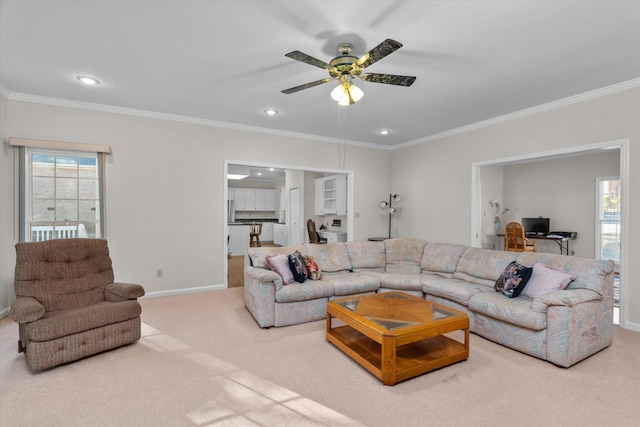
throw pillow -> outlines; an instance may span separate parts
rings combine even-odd
[[[282,279],[283,284],[286,285],[290,284],[294,279],[290,269],[289,264],[288,257],[283,254],[278,255],[265,257],[270,269],[278,274]]]
[[[532,275],[533,268],[521,265],[513,260],[505,269],[495,283],[494,287],[496,291],[502,293],[510,298],[514,298],[520,295],[527,284]]]
[[[308,277],[313,280],[320,280],[322,276],[321,270],[315,260],[312,256],[305,256],[303,257],[308,273]]]
[[[288,258],[289,266],[294,279],[296,281],[300,283],[304,283],[308,276],[308,272],[305,263],[301,254],[299,251],[295,251],[294,253],[289,255]]]
[[[572,280],[575,280],[575,276],[571,274],[550,268],[541,263],[536,263],[533,267],[533,272],[530,281],[522,293],[522,295],[533,300],[546,293],[556,290],[564,290]]]

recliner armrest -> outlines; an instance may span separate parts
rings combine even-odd
[[[105,300],[115,302],[123,301],[128,300],[133,300],[138,298],[144,296],[145,292],[143,287],[138,284],[116,282],[106,285],[105,290]]]
[[[10,315],[13,320],[18,323],[26,323],[35,321],[41,319],[45,313],[45,309],[43,305],[33,297],[20,297],[15,300],[10,309]]]
[[[540,296],[533,301],[531,307],[532,310],[537,312],[546,313],[548,306],[567,306],[571,307],[585,302],[603,299],[602,296],[593,291],[585,289],[572,289],[570,290],[565,290],[553,291]]]

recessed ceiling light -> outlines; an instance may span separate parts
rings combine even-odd
[[[279,112],[277,110],[270,108],[269,109],[265,109],[264,112],[266,115],[271,116],[277,115]]]
[[[391,131],[387,129],[380,129],[382,130],[378,130],[377,133],[379,133],[381,135],[387,135],[391,133]]]
[[[81,82],[87,85],[96,85],[100,84],[100,81],[92,77],[86,76],[78,76],[77,79]]]

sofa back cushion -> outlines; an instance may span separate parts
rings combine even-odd
[[[517,252],[510,252],[498,251],[469,247],[464,253],[461,258],[452,277],[458,279],[473,283],[485,285],[493,288],[495,282],[505,269],[508,264],[516,260]]]
[[[384,241],[385,247],[386,267],[386,271],[392,273],[420,273],[421,269],[421,263],[425,246],[428,241],[418,238],[393,238]]]
[[[347,242],[345,243],[349,256],[350,261],[354,272],[366,270],[383,271],[386,265],[385,250],[385,244],[381,241],[366,241],[362,242]]]
[[[352,266],[345,242],[337,242],[339,243],[325,244],[304,244],[309,255],[313,257],[323,274],[328,273],[350,271]]]
[[[41,303],[47,312],[84,307],[104,301],[104,287],[115,280],[106,239],[60,239],[41,242],[16,243],[15,294],[19,297],[33,297]]]
[[[285,255],[287,256],[298,251],[303,255],[308,255],[306,247],[302,244],[297,246],[271,247],[250,247],[247,252],[253,267],[269,269],[266,258],[268,256]]]
[[[516,260],[521,264],[531,266],[538,262],[556,270],[562,271],[575,276],[575,280],[571,281],[566,289],[587,289],[596,292],[600,295],[604,295],[607,275],[613,273],[613,263],[609,261],[582,258],[573,256],[555,254],[533,253],[520,253]]]
[[[421,270],[426,273],[433,273],[449,277],[455,272],[458,263],[468,247],[464,245],[441,243],[427,243],[425,247],[421,263]]]

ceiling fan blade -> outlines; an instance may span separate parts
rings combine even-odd
[[[371,65],[377,61],[392,53],[403,46],[401,43],[391,39],[387,39],[381,43],[377,46],[372,49],[357,60],[356,64],[363,69]]]
[[[403,86],[411,86],[416,79],[416,77],[412,76],[407,76],[387,74],[369,73],[360,74],[360,78],[365,81],[379,83],[396,85]]]
[[[333,80],[332,78],[327,78],[323,79],[312,82],[298,86],[283,90],[281,92],[286,94],[290,94],[298,91],[316,86],[322,84],[327,83]]]
[[[295,51],[285,54],[285,56],[317,67],[322,68],[327,70],[331,70],[335,68],[335,67],[325,62],[310,56],[300,51]]]

